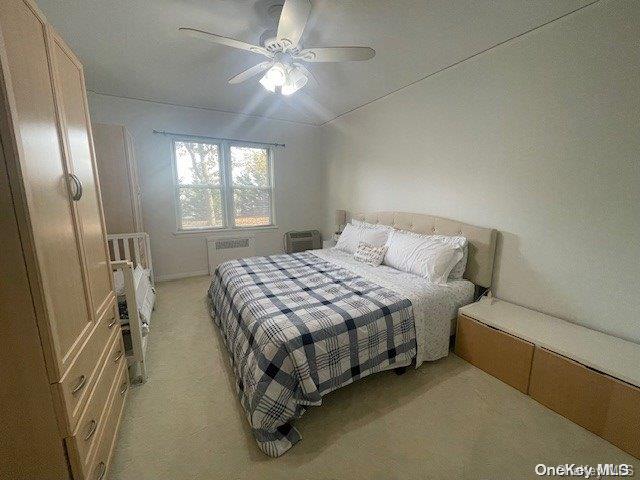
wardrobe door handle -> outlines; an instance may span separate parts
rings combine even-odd
[[[85,437],[84,438],[85,441],[89,440],[93,435],[95,432],[97,428],[97,423],[95,420],[91,420],[89,428],[87,433]]]
[[[78,383],[72,388],[71,393],[74,394],[81,390],[85,385],[86,381],[86,377],[83,375],[82,374],[79,378]]]
[[[81,198],[83,194],[83,189],[82,184],[80,180],[76,175],[71,173],[69,176],[73,182],[75,186],[75,190],[72,194],[72,199],[75,201],[79,201]]]
[[[114,363],[119,361],[122,358],[123,354],[122,350],[119,350],[114,358]]]
[[[98,472],[96,476],[96,480],[102,480],[105,474],[106,470],[106,466],[104,462],[100,462],[98,466]]]

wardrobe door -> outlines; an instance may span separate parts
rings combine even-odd
[[[57,381],[69,366],[91,331],[92,324],[79,251],[79,238],[76,230],[70,196],[68,178],[62,156],[46,46],[47,40],[45,24],[31,4],[22,0],[1,0],[0,5],[0,25],[3,53],[2,78],[11,109],[11,124],[7,128],[13,154],[7,161],[11,163],[11,180],[22,209],[27,208],[22,217],[26,219],[20,225],[26,248],[29,272],[37,304],[38,316],[50,381]]]
[[[131,134],[124,128],[124,133],[128,163],[130,174],[130,178],[133,213],[134,217],[134,232],[143,232],[144,230],[142,215],[142,194],[139,182],[139,173],[136,159],[134,155],[133,144]]]
[[[79,224],[82,236],[85,262],[89,281],[89,286],[94,312],[97,319],[107,305],[112,295],[111,273],[108,258],[97,172],[93,156],[93,148],[86,99],[82,67],[76,57],[56,34],[52,32],[51,54],[54,66],[54,86],[57,94],[60,117],[69,171],[74,175],[74,196]]]
[[[128,233],[136,232],[132,212],[133,200],[129,186],[130,182],[130,175],[127,160],[127,154],[124,127],[117,125],[94,123],[92,127],[102,198],[107,234]]]
[[[0,257],[0,363],[2,382],[0,402],[2,442],[0,442],[0,479],[68,479],[66,458],[57,425],[41,344],[19,231],[13,198],[9,184],[3,149],[2,137],[6,133],[0,129],[0,243],[2,250]],[[0,94],[0,119],[7,115],[6,106]]]

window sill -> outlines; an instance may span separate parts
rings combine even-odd
[[[276,225],[265,225],[267,226],[245,227],[228,228],[210,229],[178,230],[173,232],[173,235],[178,237],[185,236],[189,236],[212,235],[219,234],[227,236],[231,234],[241,234],[245,232],[255,233],[256,232],[276,230],[280,227]]]

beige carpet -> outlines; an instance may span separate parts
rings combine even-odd
[[[326,396],[323,407],[314,408],[295,423],[304,439],[282,457],[273,460],[261,453],[254,442],[234,390],[226,352],[204,305],[208,276],[159,284],[157,306],[153,318],[148,357],[149,381],[130,392],[111,472],[110,478],[123,480],[166,479],[375,479],[536,478],[533,467],[539,463],[554,465],[568,463],[639,463],[634,458],[453,355],[400,376],[387,372],[374,375]]]

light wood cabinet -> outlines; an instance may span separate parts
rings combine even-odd
[[[98,170],[101,180],[102,195],[107,231],[110,234],[144,232],[142,216],[142,193],[140,187],[138,169],[133,149],[133,140],[127,129],[121,125],[94,123],[93,128]]]
[[[118,424],[108,419],[115,415],[119,421],[121,411],[111,414],[118,390],[118,410],[126,397],[128,377],[114,373],[113,352],[124,349],[116,319],[117,311],[109,265],[104,220],[83,76],[82,65],[45,19],[31,0],[2,0],[0,4],[0,193],[0,243],[3,249],[0,259],[0,362],[2,374],[0,464],[0,478],[29,479],[87,478],[90,462],[98,462],[106,472]],[[85,419],[95,420],[94,442],[78,446],[82,458],[67,455],[77,440],[88,435]]]
[[[68,478],[67,460],[62,448],[50,449],[51,445],[61,441],[53,402],[50,392],[46,366],[41,348],[41,338],[39,334],[35,309],[32,301],[28,275],[20,237],[5,159],[5,138],[0,136],[0,242],[3,250],[0,256],[0,375],[2,381],[2,390],[0,394],[0,428],[3,440],[0,444],[0,478],[54,478],[63,479]],[[0,96],[0,120],[4,119],[4,100]]]
[[[26,3],[10,1],[0,3],[0,26],[2,30],[5,59],[3,66],[5,85],[11,95],[13,104],[11,119],[16,151],[19,161],[15,172],[19,179],[29,224],[27,230],[42,286],[38,293],[43,306],[41,328],[44,346],[50,359],[48,366],[51,379],[57,379],[66,370],[88,336],[93,323],[88,302],[89,293],[85,286],[77,228],[74,218],[74,209],[68,190],[68,174],[60,148],[60,139],[47,49],[48,35],[46,26]]]

